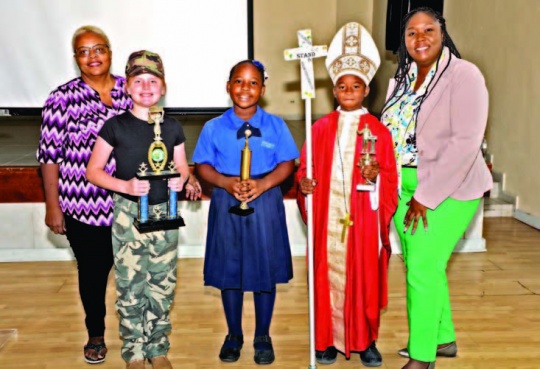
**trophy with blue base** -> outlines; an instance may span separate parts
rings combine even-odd
[[[148,150],[148,164],[142,162],[136,175],[139,180],[147,180],[151,181],[162,180],[181,176],[175,168],[175,163],[171,160],[167,166],[168,153],[167,149],[161,137],[161,124],[164,119],[164,114],[163,107],[153,106],[149,111],[148,124],[154,124],[154,140]],[[168,201],[165,209],[158,205],[153,206],[153,211],[149,214],[149,208],[148,195],[140,196],[138,202],[138,216],[134,221],[134,225],[140,233],[144,233],[161,230],[171,230],[185,225],[183,218],[178,214],[177,205],[177,192],[168,188]],[[148,165],[150,166],[151,170],[149,170]]]

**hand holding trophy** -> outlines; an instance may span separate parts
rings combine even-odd
[[[357,132],[358,135],[362,136],[362,140],[361,157],[358,166],[361,168],[372,165],[374,161],[375,151],[375,144],[377,140],[377,137],[373,135],[371,131],[366,123],[363,129]],[[375,191],[375,183],[368,179],[369,178],[364,178],[364,183],[357,184],[357,191],[368,191],[370,192]]]
[[[245,129],[245,145],[242,150],[241,161],[240,178],[242,181],[246,180],[250,178],[251,164],[251,151],[249,147],[249,138],[252,133],[250,129]],[[252,214],[254,211],[254,209],[249,207],[246,201],[242,201],[239,205],[234,206],[229,209],[229,213],[241,216],[246,216]]]
[[[168,170],[164,170],[167,164],[168,154],[167,149],[161,138],[161,128],[160,124],[163,122],[164,114],[163,107],[154,106],[149,108],[148,124],[154,124],[154,140],[148,150],[148,164],[142,162],[139,168],[139,172],[136,173],[136,177],[141,180],[162,180],[181,176],[176,169],[173,161],[168,163]],[[152,214],[149,214],[148,195],[139,196],[138,207],[138,218],[134,219],[134,224],[140,233],[144,233],[152,231],[174,229],[185,225],[183,218],[177,212],[177,192],[168,188],[169,196],[166,212],[158,206],[154,206]],[[152,170],[148,171],[148,165]]]

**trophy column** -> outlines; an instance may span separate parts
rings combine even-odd
[[[174,162],[170,161],[168,165],[168,170],[164,170],[167,163],[168,154],[167,149],[161,138],[161,132],[160,125],[163,121],[164,114],[163,107],[150,107],[148,123],[155,124],[154,129],[155,138],[148,150],[148,164],[152,170],[150,172],[147,163],[141,163],[139,170],[136,174],[137,179],[153,181],[167,179],[181,176],[176,170]],[[185,225],[183,218],[177,212],[177,192],[168,189],[168,195],[167,208],[164,210],[158,205],[153,206],[152,212],[149,211],[148,195],[140,196],[138,202],[138,216],[134,221],[134,225],[140,233],[144,233],[153,231],[174,229]]]
[[[362,144],[361,159],[357,166],[361,167],[369,165],[372,163],[372,157],[375,156],[375,145],[377,137],[373,135],[369,128],[366,122],[363,129],[357,132],[357,134],[362,136]],[[375,191],[375,183],[365,178],[364,183],[357,184],[357,191],[364,191],[371,192]]]
[[[240,176],[241,180],[246,180],[250,178],[251,162],[251,152],[248,140],[251,135],[251,130],[247,129],[245,132],[245,145],[242,150],[241,161],[241,171]],[[255,209],[249,207],[246,201],[242,201],[239,205],[234,206],[229,209],[229,213],[241,216],[246,216],[254,213]]]

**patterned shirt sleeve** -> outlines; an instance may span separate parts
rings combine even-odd
[[[67,108],[68,102],[63,94],[58,90],[52,92],[46,100],[42,113],[42,120],[39,143],[36,156],[38,162],[46,164],[60,164],[64,159],[64,143],[68,120],[68,112]]]

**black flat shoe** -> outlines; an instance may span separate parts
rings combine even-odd
[[[243,335],[229,334],[225,338],[224,344],[221,348],[219,356],[220,360],[224,362],[235,362],[239,359],[241,350],[243,345]],[[225,347],[226,343],[230,341],[237,342],[237,346],[233,347]]]
[[[452,358],[457,356],[457,346],[456,342],[452,342],[446,346],[439,348],[437,348],[436,355],[438,357],[445,357]],[[404,348],[400,350],[399,349],[398,354],[403,357],[409,358],[410,356],[407,348]]]
[[[254,338],[253,344],[264,343],[270,348],[266,349],[255,349],[254,362],[260,365],[265,365],[270,364],[274,362],[275,358],[272,342],[270,336],[267,335],[263,336],[258,336]]]
[[[382,365],[382,357],[380,353],[376,347],[375,342],[372,342],[370,346],[364,351],[360,352],[360,358],[363,365],[367,367],[377,367]]]
[[[316,356],[316,360],[319,364],[328,365],[335,363],[337,358],[337,350],[334,346],[330,346],[324,351],[316,351],[315,356]]]

